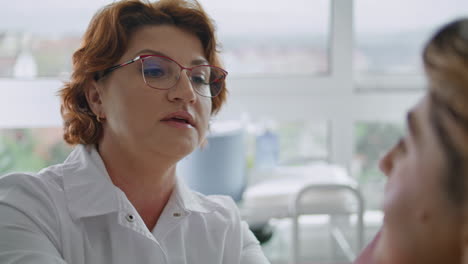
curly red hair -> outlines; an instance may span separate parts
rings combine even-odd
[[[132,33],[142,27],[150,25],[173,25],[196,35],[201,41],[205,55],[210,64],[221,67],[218,53],[214,24],[197,1],[177,0],[162,0],[153,3],[136,0],[124,0],[107,5],[98,11],[91,21],[84,35],[81,46],[73,55],[73,69],[70,81],[66,83],[59,93],[61,100],[61,112],[64,122],[64,140],[71,145],[80,144],[96,144],[101,137],[103,128],[90,108],[85,95],[89,82],[102,71],[114,65],[125,52]],[[220,94],[212,100],[212,115],[217,113],[225,101],[227,96],[224,79],[221,84],[223,88]]]

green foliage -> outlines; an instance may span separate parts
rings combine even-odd
[[[67,158],[70,153],[72,149],[72,147],[66,144],[62,141],[57,141],[49,150],[49,155],[50,157],[48,161],[47,160],[48,165],[56,164],[61,163]]]
[[[36,172],[43,168],[63,161],[71,151],[71,148],[65,145],[60,138],[56,139],[59,140],[51,146],[46,154],[47,155],[39,155],[37,149],[40,138],[37,138],[34,133],[34,129],[9,129],[7,130],[0,131],[0,175],[1,175],[11,172]]]
[[[358,179],[362,182],[370,180],[373,178],[382,177],[377,165],[380,159],[397,141],[403,134],[403,127],[401,126],[390,123],[372,122],[367,122],[365,123],[358,123],[356,127],[356,155],[362,159],[362,169]]]
[[[32,136],[31,131],[27,130],[14,129],[7,134],[0,134],[0,174],[2,174],[14,171],[37,171],[46,165],[45,161],[34,154],[34,149],[36,142]]]
[[[378,162],[385,154],[397,141],[403,134],[403,127],[399,125],[391,123],[373,122],[363,122],[356,125],[356,146],[355,159],[358,159],[360,164],[360,169],[357,178],[359,180],[362,192],[366,198],[366,205],[367,209],[380,209],[381,206],[386,179],[383,175],[378,166]]]

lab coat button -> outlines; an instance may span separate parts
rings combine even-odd
[[[133,214],[127,214],[125,217],[128,222],[134,222],[136,218],[135,217]]]

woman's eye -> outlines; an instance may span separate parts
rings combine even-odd
[[[209,84],[206,82],[206,78],[202,75],[196,75],[191,77],[192,82],[196,84]]]
[[[165,71],[163,69],[159,68],[147,68],[149,69],[144,69],[144,73],[145,77],[153,78],[157,78],[164,77],[165,75]]]

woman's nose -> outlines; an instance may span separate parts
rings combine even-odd
[[[179,78],[175,86],[170,89],[169,88],[168,96],[170,101],[181,100],[187,102],[194,102],[196,99],[196,94],[195,89],[190,79],[188,72],[184,73],[184,71],[183,70],[180,74]]]
[[[388,177],[393,167],[393,154],[395,150],[395,147],[394,147],[388,151],[380,160],[379,163],[379,167],[382,172]]]

